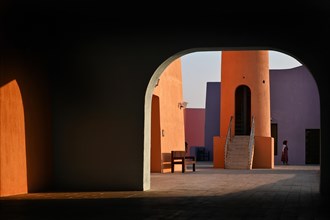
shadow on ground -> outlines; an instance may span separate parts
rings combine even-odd
[[[27,196],[17,196],[0,199],[0,220],[25,219],[43,220],[52,219],[152,219],[330,219],[328,212],[330,207],[328,204],[329,199],[322,198],[315,187],[310,187],[309,181],[302,181],[306,175],[310,178],[317,179],[318,172],[314,170],[303,169],[296,172],[290,179],[281,180],[276,182],[276,186],[284,186],[281,188],[274,188],[274,184],[263,185],[252,189],[243,189],[239,192],[219,194],[219,190],[213,195],[211,190],[208,195],[197,194],[188,189],[181,191],[179,189],[166,191],[126,192],[114,197],[114,193],[109,192],[108,197],[106,193],[101,198],[97,192],[93,193],[66,193],[66,198],[60,196],[56,193],[52,193],[42,196],[42,194]],[[275,170],[272,174],[276,175],[291,171],[285,170]],[[263,170],[257,170],[253,173],[267,172]],[[242,171],[235,171],[235,172],[246,174]],[[175,178],[175,174],[171,174],[171,178]]]

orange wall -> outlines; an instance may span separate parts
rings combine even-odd
[[[53,161],[54,153],[51,138],[52,138],[51,131],[52,127],[51,112],[50,84],[48,76],[45,73],[46,71],[42,65],[40,65],[40,60],[33,56],[29,55],[24,55],[13,49],[14,50],[0,51],[3,53],[2,62],[0,62],[0,71],[1,105],[2,112],[5,108],[6,110],[1,117],[1,135],[5,129],[12,129],[12,138],[22,135],[22,139],[24,135],[24,147],[26,152],[23,159],[19,161],[16,155],[7,154],[9,158],[14,156],[17,164],[12,166],[21,166],[20,163],[26,163],[27,187],[29,193],[45,191],[50,191],[53,187]],[[3,136],[0,137],[1,151],[4,150],[3,143],[9,144],[10,139],[6,140]],[[6,117],[10,117],[12,121],[10,126],[2,123]],[[17,130],[15,123],[21,124],[24,128],[23,134],[20,134],[21,130]],[[23,142],[20,138],[14,143]],[[20,108],[24,111],[21,115]],[[4,156],[2,152],[0,158]],[[19,189],[16,194],[20,194]],[[9,111],[8,107],[13,108]]]
[[[184,108],[179,108],[178,104],[183,101],[182,82],[181,63],[181,59],[176,59],[165,69],[161,76],[158,84],[155,88],[153,94],[159,96],[160,127],[160,131],[159,131],[161,138],[161,157],[163,160],[163,162],[168,162],[170,158],[169,156],[172,150],[185,150],[185,144],[184,121]],[[163,170],[161,171],[165,172],[169,171],[169,169]],[[151,151],[153,151],[153,146],[151,146]]]
[[[151,125],[151,172],[161,172],[161,146],[160,117],[159,101],[159,97],[155,95],[153,95],[152,100],[152,107],[151,118],[152,116]]]
[[[251,91],[251,116],[255,116],[255,136],[264,137],[270,137],[270,94],[269,71],[269,60],[268,51],[223,51],[222,54],[221,88],[221,99],[220,122],[220,138],[225,139],[229,125],[230,117],[235,115],[235,92],[237,87],[241,85],[245,85],[249,87]],[[254,158],[258,159],[258,155],[262,157],[264,156],[270,159],[269,151],[264,151],[264,155],[259,154]],[[232,123],[232,134],[234,134],[235,117]],[[215,160],[222,160],[224,159],[219,157],[220,154],[215,155]],[[267,146],[268,148],[272,148],[272,146]]]
[[[27,193],[27,175],[26,154],[25,135],[24,112],[21,94],[16,80],[13,80],[0,88],[0,196],[4,196]]]
[[[270,137],[257,137],[256,135],[255,140],[255,147],[254,152],[253,167],[256,168],[274,168],[274,148],[270,146],[274,146],[274,138]]]
[[[213,139],[213,148],[214,146],[213,155],[214,155],[213,166],[216,168],[224,168],[224,158],[225,152],[224,148],[226,139],[224,138],[218,137],[220,136],[215,136]]]
[[[230,116],[234,116],[235,102],[235,91],[238,86],[243,85],[247,85],[251,91],[251,115],[255,117],[255,136],[270,136],[270,100],[269,67],[268,51],[222,51],[221,94],[222,94],[221,101],[221,111],[220,136],[225,136],[227,132]]]

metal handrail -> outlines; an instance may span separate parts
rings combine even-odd
[[[232,123],[233,115],[232,117],[231,115],[230,120],[227,133],[225,145],[225,152],[224,165],[226,169],[227,154],[227,151],[228,145],[231,140],[231,131]]]
[[[248,165],[249,169],[253,169],[252,168],[254,153],[254,142],[255,130],[255,126],[254,117],[252,116],[251,130],[250,134],[249,145],[249,156]]]

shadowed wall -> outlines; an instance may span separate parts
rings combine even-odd
[[[246,49],[269,49],[283,51],[305,64],[313,75],[319,88],[321,108],[321,158],[320,189],[323,194],[330,194],[330,159],[328,127],[330,126],[328,87],[327,83],[329,40],[329,10],[321,5],[301,3],[299,13],[306,16],[291,16],[296,7],[286,6],[285,11],[281,4],[255,9],[250,2],[244,5],[236,4],[220,12],[218,7],[202,4],[186,13],[179,8],[171,7],[171,14],[176,14],[185,20],[178,22],[178,16],[163,16],[169,12],[167,7],[147,11],[142,18],[140,9],[128,12],[130,19],[122,19],[127,11],[127,5],[110,6],[92,1],[49,1],[32,1],[27,2],[17,1],[9,1],[1,2],[0,14],[1,30],[0,41],[1,67],[8,63],[8,54],[4,50],[10,51],[17,50],[25,56],[16,63],[24,69],[24,65],[32,56],[39,62],[34,62],[34,69],[43,71],[31,71],[17,81],[21,89],[25,115],[28,181],[35,190],[43,191],[42,183],[49,181],[56,190],[146,190],[150,188],[150,130],[152,90],[161,73],[170,62],[184,54],[201,50]],[[1,71],[1,77],[7,77],[10,71]],[[54,166],[54,174],[49,174],[45,171]],[[281,16],[268,16],[281,10]],[[261,16],[267,17],[267,26],[263,22]],[[110,10],[123,11],[119,16]],[[305,36],[306,32],[315,34]],[[313,12],[315,16],[307,16]]]

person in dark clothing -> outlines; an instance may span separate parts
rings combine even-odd
[[[287,140],[284,140],[283,142],[282,151],[281,160],[283,164],[288,165],[288,147],[287,142],[288,144]]]

